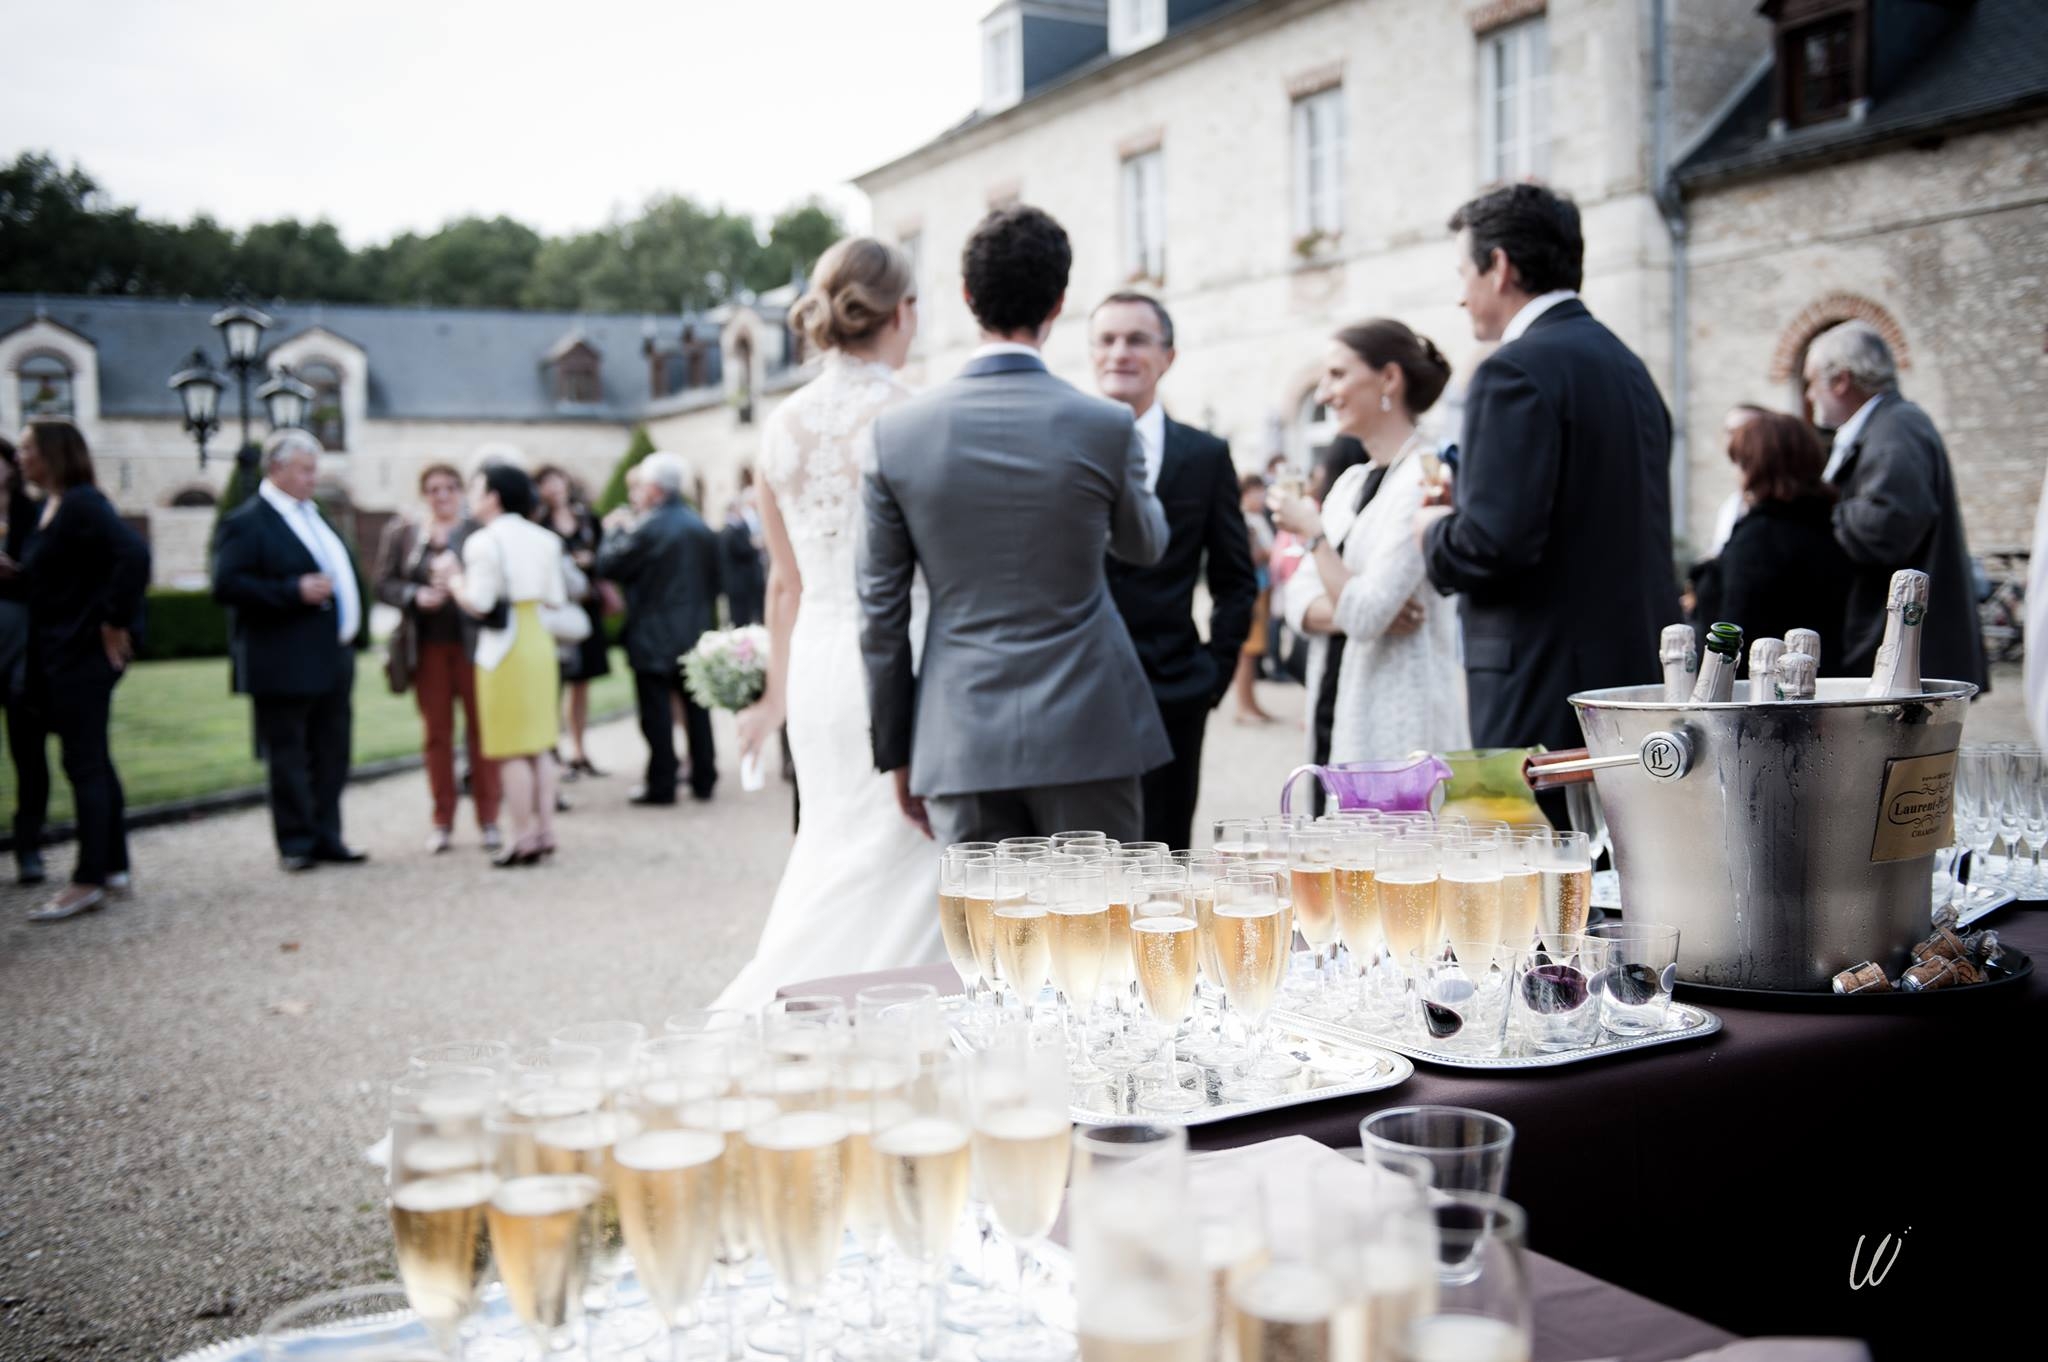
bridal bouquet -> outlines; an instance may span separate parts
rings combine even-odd
[[[758,699],[765,690],[770,643],[769,634],[763,626],[755,625],[704,633],[682,662],[685,685],[694,701],[708,709],[742,710]]]

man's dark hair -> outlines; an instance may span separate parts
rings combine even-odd
[[[491,464],[481,470],[486,488],[497,495],[504,513],[520,518],[529,518],[537,502],[533,480],[521,469],[505,464]]]
[[[1174,348],[1175,338],[1174,325],[1171,316],[1158,299],[1148,294],[1136,291],[1120,291],[1111,294],[1098,303],[1091,317],[1110,305],[1125,304],[1140,304],[1148,306],[1154,311],[1161,330],[1161,342],[1168,349]]]
[[[983,329],[1001,334],[1038,329],[1051,314],[1066,290],[1073,256],[1068,236],[1056,220],[1040,209],[1021,204],[991,211],[970,235],[962,255],[962,275],[973,313]]]
[[[1451,231],[1470,230],[1472,261],[1481,272],[1490,268],[1495,249],[1505,252],[1517,286],[1530,295],[1582,287],[1584,247],[1579,211],[1570,200],[1542,185],[1522,183],[1498,187],[1460,206],[1448,221]]]

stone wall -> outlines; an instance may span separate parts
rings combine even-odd
[[[2048,400],[2043,301],[2048,265],[2048,119],[1954,138],[1928,149],[1908,149],[1702,192],[1690,202],[1693,393],[1688,414],[1694,490],[1689,524],[1696,543],[1709,531],[1715,508],[1735,483],[1719,429],[1727,407],[1743,400],[1797,411],[1796,365],[1805,343],[1837,310],[1869,316],[1905,340],[1901,390],[1926,408],[1941,430],[1954,462],[1972,551],[1981,553],[2027,544],[2048,457],[2048,428],[2038,419]]]

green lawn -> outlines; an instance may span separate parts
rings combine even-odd
[[[252,756],[250,700],[230,693],[226,659],[201,659],[138,663],[115,691],[111,742],[130,810],[212,792],[263,784],[263,768]],[[391,695],[376,652],[359,658],[354,706],[353,757],[359,763],[418,753],[422,730],[412,695]],[[615,648],[612,673],[592,684],[592,715],[617,711],[632,704],[632,677],[622,654]],[[68,821],[72,813],[71,794],[60,767],[58,745],[50,740],[52,777],[51,822]],[[11,819],[15,806],[15,772],[11,753],[0,764],[0,817]]]

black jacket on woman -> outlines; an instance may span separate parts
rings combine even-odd
[[[1822,674],[1840,675],[1845,611],[1855,568],[1837,542],[1832,527],[1833,499],[1821,493],[1790,501],[1766,501],[1752,506],[1738,521],[1720,555],[1696,568],[1697,623],[1702,630],[1717,620],[1740,624],[1748,641],[1766,637],[1783,638],[1788,629],[1810,628],[1822,635]]]
[[[109,625],[132,630],[137,627],[150,569],[149,548],[96,487],[85,485],[66,490],[53,520],[36,531],[25,548],[19,571],[31,620],[30,660],[36,679],[55,692],[78,682],[110,684],[115,674],[107,659],[100,627]]]

